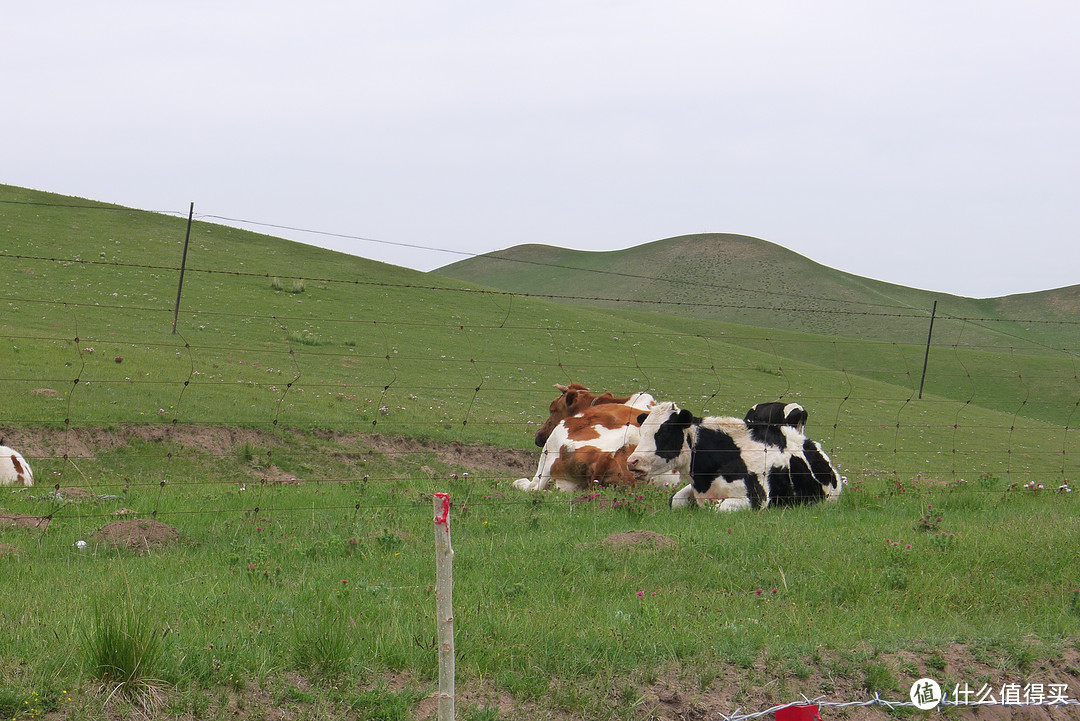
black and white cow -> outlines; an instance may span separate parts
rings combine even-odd
[[[801,433],[805,433],[805,425],[808,418],[808,414],[804,407],[797,403],[774,402],[758,403],[748,410],[744,418],[745,422],[750,426],[751,434],[755,439],[771,445],[783,445],[785,441],[780,430],[782,426],[789,426]]]
[[[627,467],[635,477],[649,477],[668,471],[676,470],[691,483],[671,498],[672,507],[716,501],[720,511],[790,505],[835,499],[841,492],[842,482],[835,468],[818,443],[807,438],[794,426],[776,425],[767,433],[744,420],[732,417],[699,418],[669,402],[653,407],[651,412],[642,416],[637,449],[627,458]]]

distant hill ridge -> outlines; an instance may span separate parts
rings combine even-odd
[[[968,318],[1080,321],[1080,285],[1047,291],[987,299],[974,299],[906,287],[833,269],[769,241],[745,235],[710,233],[672,237],[617,251],[582,251],[537,244],[521,245],[459,261],[433,271],[441,275],[506,291],[573,297],[575,302],[609,307],[615,304],[588,298],[608,298],[634,300],[638,309],[830,335],[879,337],[882,324],[876,321],[882,314],[928,316],[936,300],[941,315]],[[910,331],[926,328],[926,322],[920,318],[911,323]],[[890,336],[905,324],[888,323]]]

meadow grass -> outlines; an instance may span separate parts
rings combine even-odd
[[[183,241],[181,220],[120,209],[113,212],[0,205],[6,228],[0,263],[9,282],[0,329],[1,434],[29,439],[37,487],[2,490],[4,511],[52,518],[45,533],[0,526],[4,585],[0,598],[0,715],[63,710],[94,717],[70,692],[94,676],[83,661],[105,634],[99,612],[121,601],[139,614],[118,619],[161,633],[157,676],[169,682],[169,709],[205,715],[220,689],[273,688],[276,703],[380,705],[392,719],[430,687],[436,672],[431,492],[452,493],[458,673],[514,695],[594,717],[632,717],[640,687],[672,673],[704,690],[728,667],[791,684],[808,683],[820,669],[882,694],[911,675],[888,654],[912,650],[932,668],[942,647],[959,643],[1001,660],[1017,672],[1076,643],[1080,612],[1076,494],[1056,489],[1075,473],[1075,418],[1080,396],[1072,355],[1014,339],[999,346],[962,344],[963,326],[944,323],[921,400],[918,395],[925,338],[830,336],[626,310],[582,308],[465,289],[465,284],[197,222],[176,335],[170,332],[176,277],[160,260]],[[850,483],[836,505],[728,515],[698,509],[674,514],[657,490],[603,491],[591,501],[514,492],[508,470],[477,465],[478,444],[537,453],[530,440],[558,381],[617,391],[645,389],[700,413],[742,414],[754,401],[796,399],[810,410],[809,434],[822,442]],[[95,542],[92,535],[123,509],[173,525],[182,541],[141,554]],[[630,530],[651,530],[676,540],[672,549],[611,548],[603,539]],[[63,498],[72,485],[93,491],[95,502]],[[386,677],[408,677],[409,692],[387,691]],[[46,201],[50,196],[3,188],[5,196]],[[1075,348],[1074,330],[1063,328],[1058,346]],[[288,290],[302,268],[303,293]],[[299,689],[296,673],[316,684]]]
[[[819,667],[822,648],[863,654],[831,664],[873,692],[881,692],[898,673],[887,654],[916,648],[930,661],[937,650],[955,642],[989,647],[1021,669],[1030,653],[1052,655],[1077,637],[1079,622],[1074,542],[1080,520],[1075,495],[1011,488],[1001,479],[987,479],[981,487],[867,482],[848,490],[835,505],[723,515],[700,509],[677,513],[666,508],[664,493],[646,490],[628,499],[607,491],[587,503],[572,503],[564,496],[506,497],[504,483],[426,458],[441,476],[434,479],[401,467],[403,485],[339,483],[264,484],[220,479],[244,475],[240,454],[214,455],[189,450],[164,491],[152,483],[128,483],[116,500],[53,507],[22,492],[5,499],[8,509],[55,513],[49,532],[33,536],[14,529],[0,531],[0,542],[16,545],[21,552],[2,561],[6,580],[0,622],[12,630],[0,653],[7,666],[32,668],[49,658],[51,682],[34,688],[56,706],[61,690],[80,685],[78,654],[102,644],[98,610],[120,595],[139,613],[125,616],[145,641],[148,628],[169,630],[161,641],[159,675],[178,690],[265,683],[285,672],[300,672],[322,688],[374,688],[385,674],[408,674],[420,690],[435,682],[434,565],[430,491],[451,492],[458,676],[485,679],[521,699],[548,699],[553,678],[571,688],[597,680],[647,678],[677,669],[711,680],[709,668],[752,668],[762,658],[773,658],[780,675],[796,679],[800,668]],[[72,545],[108,521],[119,505],[153,515],[180,530],[183,542],[140,555],[93,542],[83,551]],[[672,549],[609,547],[604,539],[629,530],[651,530],[676,540]],[[100,461],[102,467],[141,463],[140,448],[125,448]],[[297,452],[319,442],[326,451],[345,449],[306,437]],[[562,700],[569,708],[585,700],[572,693]],[[9,678],[8,693],[31,688]],[[286,457],[289,435],[274,440]],[[404,462],[376,456],[374,464]]]

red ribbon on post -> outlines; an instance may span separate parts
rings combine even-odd
[[[436,516],[433,522],[437,525],[447,524],[448,520],[448,516],[450,508],[450,499],[448,493],[434,493],[434,496],[442,500],[442,511],[441,516]]]

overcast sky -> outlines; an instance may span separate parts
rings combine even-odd
[[[742,0],[546,0],[231,2],[227,0],[164,2],[99,0],[7,4],[0,27],[2,74],[0,182],[148,209],[218,216],[386,241],[382,243],[258,228],[266,232],[422,270],[525,242],[610,251],[689,232],[733,232],[762,237],[836,269],[914,287],[981,298],[1080,284],[1077,241],[1080,236],[1080,2],[1068,1],[924,0]]]

